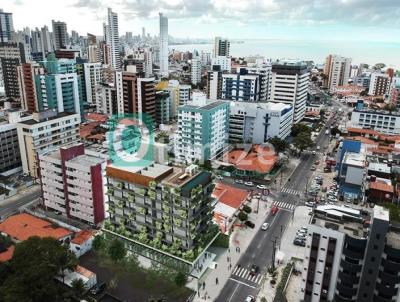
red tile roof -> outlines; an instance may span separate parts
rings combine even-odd
[[[369,188],[372,189],[385,192],[392,193],[393,193],[393,186],[381,181],[377,181],[379,180],[372,182],[369,183]]]
[[[0,253],[0,262],[4,262],[8,261],[12,259],[15,248],[12,244],[7,250],[2,253]]]
[[[36,217],[32,215],[25,213],[9,216],[4,222],[0,223],[0,231],[20,241],[23,241],[33,236],[44,237],[52,237],[59,240],[72,234],[73,232],[63,228],[57,226],[50,222]]]
[[[247,171],[254,171],[262,174],[266,174],[270,172],[278,161],[278,157],[272,149],[267,146],[253,145],[251,149],[247,151],[243,149],[235,149],[231,151],[224,155],[225,159],[230,163],[234,165],[237,169]]]
[[[77,265],[75,269],[76,272],[90,279],[92,277],[95,275],[93,272],[79,265]]]
[[[246,200],[250,193],[248,191],[240,189],[221,183],[217,182],[213,192],[212,195],[215,198],[219,200],[219,202],[223,203],[231,207],[238,209]]]
[[[71,244],[72,243],[79,245],[80,245],[87,241],[94,236],[95,232],[91,230],[83,230],[79,232],[78,232],[75,237],[71,240]]]
[[[108,120],[108,116],[102,114],[96,113],[88,113],[85,117],[85,119],[89,121],[100,122],[104,123],[105,122]]]

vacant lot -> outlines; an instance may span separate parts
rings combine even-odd
[[[100,257],[94,252],[89,252],[80,258],[80,264],[90,270],[97,274],[98,281],[103,281],[107,283],[107,292],[127,302],[146,302],[150,298],[160,299],[162,296],[169,302],[185,302],[192,293],[192,291],[184,287],[180,288],[173,283],[166,280],[160,276],[147,272],[142,269],[131,269],[124,264],[116,264],[107,257]]]

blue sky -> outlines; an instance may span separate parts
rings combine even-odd
[[[67,22],[69,32],[72,28],[84,36],[87,32],[102,35],[102,23],[105,19],[107,5],[119,14],[120,33],[131,31],[136,34],[141,33],[141,26],[145,27],[147,32],[155,35],[158,31],[158,11],[162,12],[169,17],[169,34],[175,37],[210,38],[218,35],[233,39],[256,38],[262,39],[269,38],[308,40],[382,41],[399,43],[400,31],[400,0],[113,0],[3,0],[0,7],[14,14],[14,25],[17,30],[25,26],[33,28],[51,24],[51,18]]]

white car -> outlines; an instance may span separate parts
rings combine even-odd
[[[248,295],[245,300],[245,302],[255,302],[255,297],[251,295]]]
[[[243,183],[247,186],[254,186],[253,182],[249,182],[251,181]]]
[[[217,174],[216,179],[221,179],[219,180],[223,179],[223,176],[219,175],[218,175]]]
[[[269,227],[269,223],[263,223],[261,229],[263,230],[267,230]]]
[[[235,183],[242,184],[243,184],[243,180],[237,179],[239,180],[235,180]]]
[[[268,188],[264,185],[257,185],[257,188],[260,189],[266,189]]]

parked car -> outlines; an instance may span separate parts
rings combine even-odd
[[[293,241],[294,246],[295,245],[304,247],[306,245],[305,241],[300,240],[296,239]]]
[[[247,186],[254,186],[254,183],[250,181],[243,183]]]
[[[269,227],[269,223],[263,223],[261,229],[263,230],[267,230]]]
[[[250,228],[254,228],[255,226],[256,225],[252,222],[248,220],[245,222],[245,225],[249,227]]]
[[[306,202],[305,205],[309,207],[314,207],[315,205],[315,203],[313,202]]]
[[[277,206],[273,206],[271,210],[271,214],[274,215],[278,212],[279,208]]]
[[[314,165],[309,169],[312,171],[316,171],[316,167]]]
[[[263,189],[263,190],[268,188],[264,185],[257,185],[256,187],[259,189]]]
[[[216,178],[217,179],[221,180],[222,178],[223,180],[223,176],[221,175],[217,175]]]

